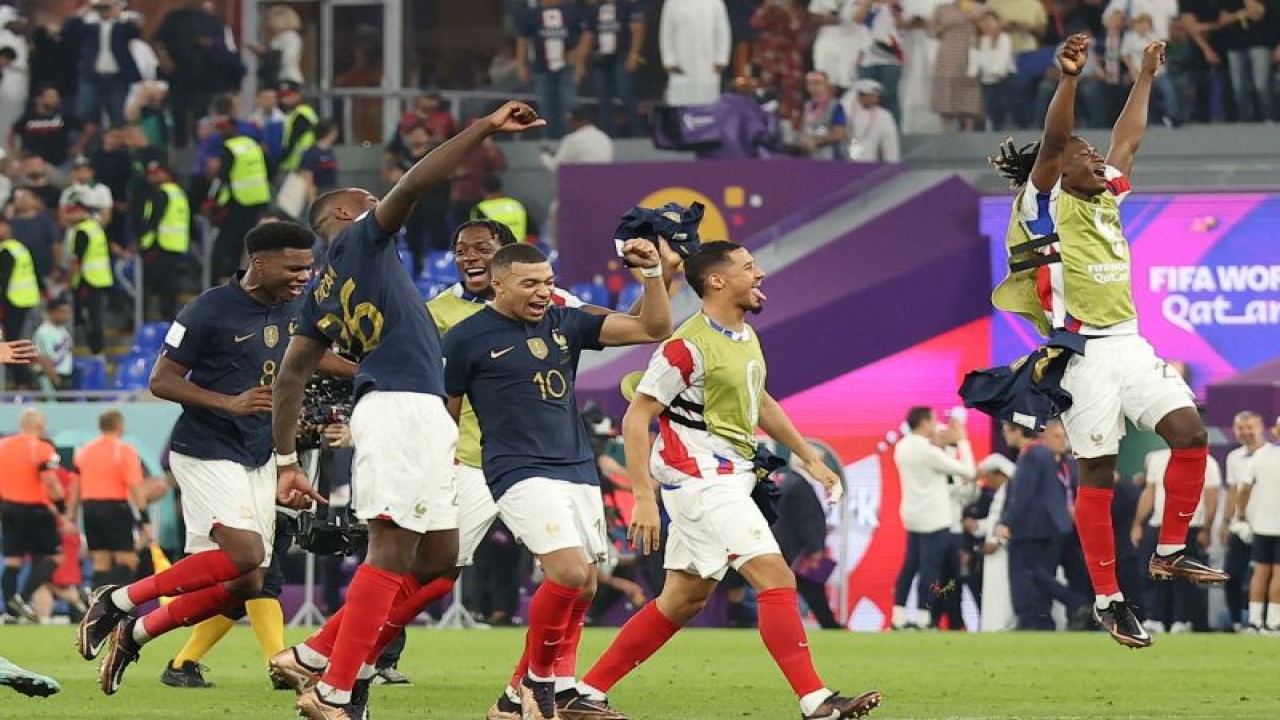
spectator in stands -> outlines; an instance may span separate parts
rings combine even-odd
[[[1125,33],[1125,19],[1122,13],[1114,11],[1104,16],[1104,32],[1095,42],[1090,54],[1092,59],[1096,59],[1094,66],[1097,94],[1095,105],[1099,111],[1090,124],[1094,127],[1111,127],[1122,110],[1132,83],[1123,50],[1123,40]]]
[[[412,254],[415,277],[422,272],[428,250],[447,250],[451,239],[448,231],[450,192],[450,182],[442,182],[434,186],[415,204],[405,225],[405,239]],[[438,145],[432,141],[428,128],[425,124],[416,124],[403,133],[398,134],[399,142],[394,139],[384,151],[384,179],[391,184],[396,183],[404,174]]]
[[[218,230],[211,255],[211,275],[215,283],[222,284],[240,268],[244,249],[244,237],[254,226],[271,201],[269,169],[262,147],[250,137],[241,134],[238,123],[229,117],[218,121],[216,128],[221,144],[218,156],[209,160],[205,168],[205,178],[218,184],[218,191],[214,197],[213,224]]]
[[[271,5],[264,16],[268,39],[266,47],[256,44],[248,44],[247,48],[259,56],[258,86],[273,88],[285,83],[301,86],[305,83],[301,65],[303,50],[303,41],[301,36],[302,22],[296,10],[286,5]]]
[[[168,108],[168,83],[164,81],[151,80],[141,83],[125,110],[126,123],[139,125],[147,137],[149,144],[158,147],[171,147],[174,142],[174,123]]]
[[[729,63],[732,43],[728,13],[723,0],[667,0],[662,9],[659,32],[661,62],[668,76],[665,99],[667,104],[677,106],[713,104],[720,93],[721,77]]]
[[[981,127],[985,115],[982,106],[983,90],[970,66],[977,46],[977,22],[983,6],[970,0],[957,0],[938,7],[935,17],[935,31],[938,35],[939,47],[934,67],[932,108],[941,118],[944,129],[958,129],[962,131],[972,131]],[[1007,34],[999,32],[1000,26],[993,13],[988,12],[987,33],[991,33],[994,24],[995,39],[1002,37],[1007,40]]]
[[[753,14],[751,23],[757,34],[754,50],[754,58],[762,85],[774,92],[779,102],[778,117],[795,131],[800,125],[804,102],[804,51],[806,47],[804,32],[806,13],[791,0],[769,0]]]
[[[507,169],[507,161],[500,145],[488,137],[480,146],[471,149],[459,164],[451,177],[451,204],[450,213],[453,223],[459,224],[469,219],[473,208],[484,198],[484,183],[486,179]]]
[[[612,139],[595,124],[595,113],[587,106],[579,105],[568,112],[567,119],[571,132],[563,138],[554,154],[548,145],[543,145],[540,152],[542,164],[553,173],[561,164],[604,164],[613,162],[614,148]]]
[[[64,33],[60,22],[50,22],[55,16],[49,15],[32,29],[30,37],[30,73],[29,94],[33,101],[46,86],[56,89],[69,107],[76,107],[75,100],[78,88],[78,67],[67,59],[79,56],[79,38]]]
[[[978,35],[969,53],[967,76],[977,80],[981,88],[986,120],[986,129],[1000,131],[1012,125],[1012,108],[1008,101],[1011,90],[1011,77],[1017,73],[1008,33],[1001,27],[999,18],[992,12],[984,11],[977,20]]]
[[[835,91],[825,72],[814,70],[806,75],[805,83],[809,98],[804,106],[798,144],[800,152],[810,157],[831,160],[847,160],[848,140],[848,121],[843,105],[835,95]]]
[[[574,103],[577,85],[585,74],[586,55],[593,41],[584,16],[576,3],[565,0],[539,0],[525,9],[517,21],[519,36],[517,47],[517,58],[520,62],[520,76],[523,81],[533,79],[539,105],[538,112],[548,121],[547,132],[552,139],[560,139],[565,133],[565,116]],[[530,57],[533,61],[532,69],[527,61]]]
[[[339,137],[339,127],[333,120],[322,120],[316,127],[316,143],[304,153],[300,168],[300,173],[306,185],[306,194],[308,206],[320,194],[339,187],[339,165],[334,147]]]
[[[107,296],[114,283],[111,259],[111,245],[104,228],[91,209],[73,199],[63,212],[67,224],[66,247],[71,276],[70,287],[75,297],[79,318],[86,328],[89,351],[95,355],[100,355],[104,347],[104,327]]]
[[[393,153],[402,149],[404,142],[403,136],[417,126],[423,126],[433,147],[452,137],[457,131],[457,123],[451,113],[445,108],[443,98],[437,93],[429,93],[415,99],[413,106],[403,114],[385,150]]]
[[[25,19],[20,16],[10,7],[0,8],[0,128],[10,127],[16,118],[25,108],[30,88],[29,61],[29,47],[26,35],[28,27]]]
[[[246,120],[254,129],[254,133],[247,133],[263,144],[269,164],[273,167],[278,166],[283,158],[286,115],[279,105],[279,94],[275,87],[260,87],[255,96],[254,108]]]
[[[503,224],[510,229],[517,242],[525,242],[530,232],[530,224],[528,214],[523,204],[518,200],[505,194],[501,177],[496,174],[486,179],[484,183],[485,197],[475,207],[471,215],[472,220],[486,219]]]
[[[1223,107],[1213,102],[1212,87],[1215,82],[1224,87],[1227,81],[1223,56],[1224,52],[1221,19],[1222,8],[1218,0],[1180,0],[1179,6],[1181,13],[1179,25],[1187,31],[1193,50],[1189,72],[1189,80],[1195,95],[1187,118],[1195,122],[1206,123],[1222,117]]]
[[[903,73],[899,86],[901,113],[900,127],[905,134],[941,133],[941,119],[931,109],[934,63],[938,50],[938,45],[933,26],[937,8],[947,0],[903,0],[899,27],[903,58]],[[865,30],[858,35],[863,43],[868,39]]]
[[[884,89],[874,80],[864,79],[856,82],[851,90],[842,101],[845,105],[849,123],[848,128],[849,158],[855,162],[879,162],[896,163],[901,162],[899,133],[894,116],[879,104]]]
[[[5,341],[26,337],[24,332],[30,311],[40,305],[40,285],[33,258],[27,247],[13,237],[12,227],[7,217],[0,213],[0,325]]]
[[[902,72],[902,54],[897,25],[899,10],[892,0],[858,0],[854,13],[855,20],[867,27],[869,37],[866,49],[859,58],[859,77],[879,82],[882,89],[882,106],[897,120],[901,115],[898,101],[899,85]]]
[[[66,162],[69,157],[82,154],[94,134],[78,116],[64,109],[59,91],[51,86],[45,86],[37,89],[31,108],[20,116],[12,126],[8,139],[10,153],[16,155],[20,151],[32,152],[39,155],[52,165],[59,166]]]
[[[68,226],[72,224],[62,213],[65,208],[73,204],[77,204],[87,209],[105,226],[111,225],[114,206],[114,199],[111,189],[104,184],[96,180],[94,166],[88,157],[81,155],[73,159],[68,177],[69,185],[62,191],[58,205],[60,222]]]
[[[501,44],[491,60],[487,73],[489,89],[501,94],[528,92],[527,82],[522,81],[520,74],[520,63],[516,56],[516,50],[517,44],[515,39],[507,39]]]
[[[230,56],[226,44],[226,29],[213,13],[213,3],[202,0],[188,0],[184,4],[171,10],[166,14],[154,36],[154,42],[162,73],[170,83],[172,108],[175,122],[175,143],[178,148],[185,148],[193,137],[196,122],[207,110],[215,95],[238,86],[239,80],[235,72],[238,59]]]
[[[1220,23],[1224,25],[1222,32],[1238,119],[1242,122],[1260,122],[1272,120],[1274,111],[1272,85],[1273,54],[1280,39],[1280,4],[1274,0],[1227,0],[1221,3]]]
[[[160,314],[167,321],[176,317],[182,271],[190,254],[194,218],[187,195],[166,165],[153,161],[146,166],[146,181],[151,191],[143,204],[139,245],[144,265],[144,298],[153,293],[159,295]]]
[[[734,78],[750,75],[754,72],[752,56],[756,33],[750,22],[753,15],[763,0],[723,0],[728,16],[730,34],[731,50],[730,64],[728,69]]]
[[[143,79],[128,45],[131,41],[140,38],[139,15],[124,12],[124,0],[94,0],[91,11],[69,18],[63,31],[79,38],[79,82],[78,91],[79,115],[89,124],[98,125],[105,114],[111,127],[124,124],[124,110],[130,85]]]
[[[855,0],[812,0],[807,8],[813,22],[818,28],[812,50],[812,65],[815,71],[821,71],[840,92],[848,89],[856,78],[855,72],[864,34],[853,16]]]
[[[636,136],[642,134],[642,125],[635,94],[635,73],[641,64],[646,25],[643,5],[637,0],[587,0],[587,26],[593,43],[590,49],[591,68],[595,89],[601,110],[601,127],[613,137]],[[614,98],[619,101],[621,107],[615,109]],[[619,121],[619,108],[623,121]]]
[[[302,156],[315,142],[315,128],[319,121],[318,113],[302,97],[300,87],[295,85],[283,84],[279,90],[280,107],[286,112],[284,131],[284,145],[279,170],[283,173],[295,172],[300,168]]]
[[[46,208],[57,208],[61,193],[61,177],[55,169],[41,156],[24,150],[20,156],[18,164],[18,174],[21,187],[28,189],[35,194]]]
[[[36,374],[39,388],[43,393],[72,389],[74,372],[74,342],[70,328],[73,320],[71,304],[64,298],[53,298],[46,304],[43,321],[31,336],[39,354],[33,369]]]
[[[46,287],[60,281],[63,246],[61,229],[51,213],[46,210],[35,193],[21,187],[12,193],[12,237],[24,245],[31,253],[37,276],[46,280]]]
[[[1179,5],[1178,0],[1111,0],[1099,17],[1104,17],[1108,13],[1120,11],[1131,26],[1139,16],[1146,15],[1150,18],[1152,25],[1152,30],[1155,40],[1168,41],[1171,36],[1171,27],[1179,17]]]
[[[1038,0],[988,0],[986,4],[988,10],[994,13],[1000,20],[1004,31],[1009,33],[1012,51],[1016,55],[1037,50],[1047,30],[1048,18],[1044,5]]]

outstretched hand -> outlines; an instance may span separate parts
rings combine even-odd
[[[22,339],[0,343],[0,364],[25,365],[35,361],[38,357],[38,352],[31,340]]]
[[[1145,74],[1152,75],[1156,74],[1161,67],[1165,64],[1166,58],[1165,51],[1166,47],[1166,43],[1162,41],[1156,41],[1147,45],[1143,53],[1141,68],[1141,72]]]
[[[510,101],[488,116],[487,120],[494,131],[512,133],[521,132],[546,125],[547,121],[539,117],[536,112],[527,104],[517,101]]]
[[[1069,37],[1057,51],[1057,60],[1063,73],[1072,76],[1078,76],[1085,66],[1091,41],[1088,34],[1077,34]]]

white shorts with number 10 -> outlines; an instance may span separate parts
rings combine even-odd
[[[1127,418],[1141,430],[1153,430],[1159,421],[1175,410],[1195,407],[1194,394],[1177,371],[1158,357],[1149,343],[1143,337],[1133,334],[1088,339],[1084,355],[1073,356],[1068,364],[1060,386],[1073,397],[1072,407],[1061,416],[1074,453],[1081,458],[1095,458],[1118,454]]]
[[[536,555],[543,555],[559,550],[576,547],[582,548],[590,563],[602,563],[608,559],[608,544],[602,494],[598,486],[540,477],[522,480],[509,489],[497,502],[501,518],[517,539]]]

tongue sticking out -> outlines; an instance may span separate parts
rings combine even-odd
[[[767,296],[758,288],[753,288],[752,291],[753,296],[761,303],[765,302],[767,300]]]

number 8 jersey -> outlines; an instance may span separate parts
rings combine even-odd
[[[654,446],[650,469],[655,479],[665,485],[677,485],[692,479],[751,472],[757,446],[756,433],[766,377],[766,363],[757,334],[749,324],[739,333],[720,326],[701,312],[689,319],[654,354],[635,391],[651,396],[667,408],[659,418],[660,435]]]

